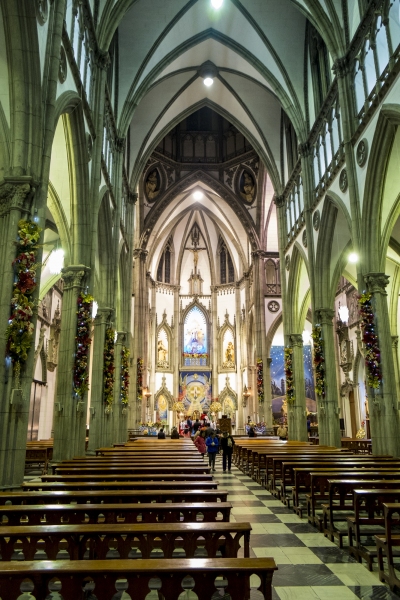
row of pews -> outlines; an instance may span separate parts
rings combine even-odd
[[[340,548],[344,548],[344,539],[348,539],[346,549],[361,563],[364,559],[370,571],[373,567],[373,561],[377,559],[380,580],[389,584],[391,590],[400,589],[400,580],[396,571],[396,559],[400,557],[400,461],[390,456],[380,456],[353,454],[349,446],[339,449],[333,447],[309,445],[305,442],[283,442],[272,440],[237,440],[234,450],[233,461],[236,466],[267,489],[286,506],[293,509],[300,517],[305,516],[310,524],[332,541],[336,541]]]
[[[51,465],[51,474],[44,474],[37,480],[24,483],[21,490],[0,493],[0,599],[12,600],[33,598],[37,600],[85,598],[89,600],[149,600],[155,598],[162,600],[213,600],[222,596],[236,600],[250,600],[250,577],[256,575],[257,589],[268,600],[272,598],[272,578],[276,565],[271,558],[250,559],[250,523],[230,523],[231,504],[227,499],[227,491],[221,490],[191,440],[171,440],[139,439],[124,445],[99,449],[95,456],[81,457]]]

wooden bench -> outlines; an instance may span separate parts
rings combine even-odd
[[[384,533],[385,521],[383,504],[389,502],[400,503],[400,489],[384,490],[374,489],[376,490],[354,490],[354,516],[347,517],[349,549],[348,547],[349,552],[361,563],[363,558],[367,563],[369,570],[372,571],[373,558],[377,556],[376,548],[372,550],[363,545],[362,538],[366,536],[370,537]]]
[[[118,558],[122,559],[135,558],[192,558],[196,557],[209,558],[216,558],[218,553],[225,558],[236,558],[242,542],[245,558],[250,556],[250,537],[251,527],[250,523],[208,522],[206,528],[200,523],[169,523],[94,525],[74,525],[4,526],[0,527],[0,549],[2,561],[15,560],[35,560],[35,556],[46,556],[38,559],[53,560],[67,558],[71,560]],[[61,551],[65,552],[59,557]]]
[[[10,502],[14,504],[71,503],[69,502],[88,503],[122,503],[143,502],[148,503],[173,502],[177,503],[196,502],[227,502],[228,491],[219,489],[213,490],[190,489],[180,490],[162,490],[158,489],[152,490],[119,489],[111,488],[92,490],[79,490],[69,491],[65,488],[67,484],[58,491],[49,491],[43,490],[0,493],[0,506]],[[33,489],[34,484],[30,483]]]
[[[183,590],[192,590],[202,600],[207,600],[220,589],[226,589],[233,600],[246,600],[250,598],[250,576],[257,575],[260,579],[259,590],[266,600],[272,600],[272,576],[277,567],[273,559],[269,558],[253,559],[255,558],[222,559],[177,559],[173,561],[158,559],[79,561],[29,561],[20,563],[12,562],[0,563],[0,594],[3,600],[15,599],[23,592],[31,592],[32,596],[41,599],[47,595],[47,591],[57,591],[67,600],[90,597],[92,591],[98,600],[110,600],[119,590],[120,595],[124,591],[136,600],[144,600],[151,590],[158,590],[159,598],[164,597],[168,600],[176,600]]]
[[[28,446],[26,451],[25,460],[25,465],[35,465],[42,466],[42,472],[43,474],[47,473],[49,463],[52,459],[53,455],[53,448],[44,446]]]
[[[400,507],[399,503],[385,502],[383,504],[384,511],[385,535],[375,535],[375,541],[377,549],[377,554],[379,573],[379,578],[381,582],[387,583],[393,592],[396,588],[400,591],[400,580],[396,572],[399,571],[399,565],[394,559],[400,557],[400,534],[395,532],[395,528],[398,532],[400,521]],[[384,558],[386,558],[387,563],[386,570],[384,563]]]
[[[203,483],[208,482],[212,482],[216,485],[219,483],[213,480],[213,475],[209,474],[198,474],[194,475],[188,474],[165,474],[161,473],[153,474],[110,475],[106,473],[104,474],[90,476],[90,481],[110,481],[115,480],[122,481],[159,483],[164,482],[176,482],[188,484],[188,486],[203,487]],[[73,475],[45,475],[41,476],[41,480],[48,483],[55,482],[78,482],[87,480],[87,476],[79,474]]]
[[[189,474],[210,474],[210,467],[203,464],[199,466],[188,466],[184,463],[173,467],[161,465],[162,466],[143,466],[146,463],[142,462],[141,466],[129,467],[122,466],[120,467],[76,467],[57,469],[55,473],[64,475],[73,474],[84,474],[88,475],[107,472],[108,473],[118,474],[131,473],[166,473]]]
[[[128,523],[162,523],[197,522],[195,521],[209,522],[220,521],[229,522],[230,512],[232,507],[230,502],[197,502],[195,503],[134,503],[104,504],[51,504],[29,505],[25,504],[1,506],[0,511],[1,527],[5,525],[10,526],[41,525],[45,523],[51,525],[92,523],[90,524],[123,522]]]
[[[343,538],[348,536],[347,525],[347,517],[354,515],[354,498],[353,491],[356,489],[400,489],[400,479],[375,479],[370,479],[364,474],[362,479],[328,479],[328,502],[321,505],[322,509],[322,531],[332,542],[336,538],[339,542],[339,547],[343,548]],[[347,527],[336,526],[337,523],[345,524]]]
[[[270,450],[263,449],[259,450],[253,450],[250,457],[250,469],[249,473],[251,477],[260,483],[264,483],[265,487],[266,487],[272,475],[273,465],[273,458],[287,458],[288,461],[291,458],[295,459],[300,458],[313,458],[329,456],[332,457],[337,457],[340,453],[341,457],[347,451],[322,449],[318,448],[307,448],[307,450],[280,450],[272,453]]]
[[[114,477],[112,481],[92,481],[90,477],[88,481],[80,481],[64,482],[60,481],[52,482],[27,482],[21,485],[21,489],[28,491],[37,491],[41,490],[46,491],[65,491],[105,490],[120,490],[145,491],[157,493],[158,490],[163,491],[167,491],[172,490],[176,492],[187,491],[196,491],[201,494],[204,491],[217,493],[218,482],[214,481],[200,482],[195,485],[193,483],[182,481],[177,482],[173,481],[163,482],[144,482],[126,481],[120,480]]]

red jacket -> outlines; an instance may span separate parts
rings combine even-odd
[[[194,443],[196,446],[199,452],[199,453],[204,454],[206,453],[206,447],[205,440],[200,434],[194,441]]]

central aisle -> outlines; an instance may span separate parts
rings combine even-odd
[[[398,600],[398,596],[391,592],[388,587],[380,582],[376,572],[369,572],[365,565],[359,564],[345,551],[341,550],[310,525],[287,508],[264,488],[233,466],[231,474],[222,472],[222,458],[217,454],[215,478],[220,482],[220,488],[229,490],[228,500],[233,504],[231,521],[241,521],[250,522],[252,526],[250,557],[274,557],[279,569],[273,576],[273,600],[353,600],[359,599],[384,600]],[[252,595],[252,600],[258,600],[258,592]]]

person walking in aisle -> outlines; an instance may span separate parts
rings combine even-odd
[[[218,442],[218,438],[216,438],[214,431],[212,431],[209,436],[206,440],[206,443],[209,461],[209,466],[211,467],[212,471],[215,471],[215,460],[219,445]]]
[[[202,457],[204,458],[204,456],[207,450],[205,438],[205,431],[200,431],[199,435],[195,437],[194,442],[194,443]]]
[[[228,472],[232,471],[231,470],[231,463],[233,451],[234,446],[235,442],[231,434],[225,431],[221,439],[222,458],[223,464],[223,470],[225,473],[228,462]]]

